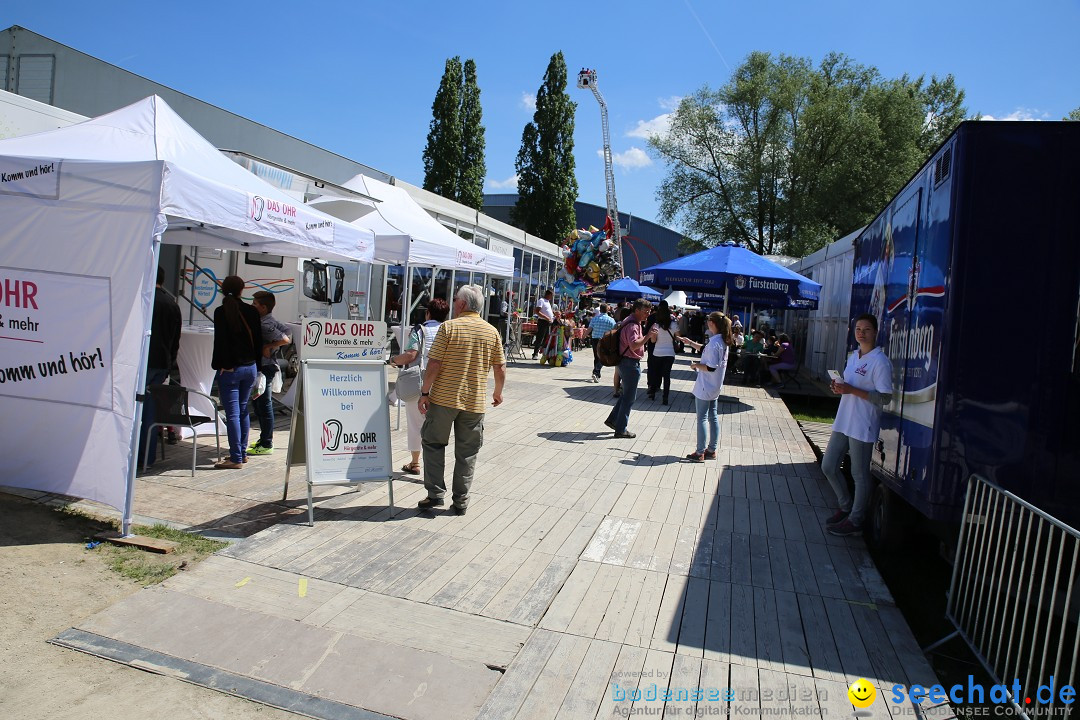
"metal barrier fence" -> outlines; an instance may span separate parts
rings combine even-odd
[[[945,613],[957,631],[949,637],[962,636],[997,684],[1007,684],[1009,700],[1023,717],[1068,716],[1073,703],[1064,701],[1059,692],[1064,685],[1074,686],[1080,637],[1077,630],[1080,611],[1073,592],[1080,555],[1080,533],[1013,494],[974,474],[969,480],[962,526]],[[1054,677],[1052,698],[1038,691],[1040,685],[1051,685],[1050,678]],[[1021,695],[1016,697],[1013,683],[1017,678],[1021,683]]]

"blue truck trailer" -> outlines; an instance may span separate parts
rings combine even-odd
[[[871,468],[878,481],[871,498],[867,535],[879,545],[894,544],[911,523],[906,506],[913,508],[943,537],[955,536],[961,517],[968,478],[975,472],[1075,527],[1080,527],[1080,122],[963,122],[856,240],[850,317],[869,311],[880,321],[878,341],[892,361],[894,396],[884,414]],[[856,348],[850,326],[848,348]]]

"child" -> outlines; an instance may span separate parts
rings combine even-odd
[[[274,423],[273,400],[271,389],[272,382],[279,370],[276,360],[277,348],[291,343],[288,327],[274,318],[272,312],[276,302],[275,296],[266,290],[254,293],[252,304],[258,311],[261,318],[261,330],[263,338],[263,356],[260,360],[260,370],[266,378],[266,390],[252,401],[260,426],[260,438],[248,450],[248,455],[264,455],[272,453]]]

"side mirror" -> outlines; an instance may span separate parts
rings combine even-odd
[[[316,260],[304,260],[303,265],[303,295],[318,302],[328,302],[328,273],[326,264]]]
[[[342,302],[344,295],[344,289],[345,271],[343,267],[339,266],[332,266],[334,270],[334,280],[335,284],[333,292],[333,298],[332,303],[336,304]]]

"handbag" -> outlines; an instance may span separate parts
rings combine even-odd
[[[400,371],[395,384],[395,391],[398,399],[410,402],[420,398],[423,379],[423,373],[421,365],[423,355],[424,333],[422,327],[418,326],[419,345],[417,353],[417,358],[414,364]]]

